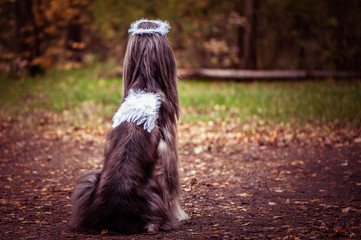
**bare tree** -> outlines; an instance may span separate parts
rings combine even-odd
[[[257,22],[256,12],[257,6],[257,1],[255,0],[246,0],[245,3],[246,16],[247,22],[245,30],[244,41],[244,68],[247,69],[256,69],[257,67],[257,47],[256,43],[257,37],[257,28],[256,30]]]
[[[33,76],[42,71],[39,65],[32,62],[33,59],[39,56],[39,46],[37,36],[37,29],[34,20],[34,16],[32,11],[33,7],[33,3],[32,0],[18,0],[13,3],[14,9],[15,21],[14,30],[15,36],[14,47],[16,55],[12,62],[12,72],[11,74],[15,77],[20,77],[19,75],[23,66],[27,66],[29,72],[31,76]]]

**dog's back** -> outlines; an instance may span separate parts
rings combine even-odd
[[[140,126],[130,122],[124,122],[110,132],[108,136],[104,166],[101,172],[94,171],[89,173],[80,180],[73,193],[73,215],[71,220],[71,224],[75,229],[83,231],[98,231],[104,228],[122,232],[134,232],[151,231],[159,226],[163,229],[168,230],[178,227],[178,221],[163,201],[163,197],[164,193],[155,175],[154,169],[157,162],[157,151],[160,138],[160,133],[157,127],[150,134]]]

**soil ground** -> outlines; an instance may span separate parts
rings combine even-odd
[[[183,222],[180,229],[170,232],[161,232],[154,235],[139,234],[127,235],[104,231],[96,236],[72,231],[68,225],[71,212],[70,197],[77,179],[89,170],[101,168],[106,131],[106,127],[84,128],[56,126],[53,121],[43,122],[34,127],[30,127],[18,119],[2,118],[0,129],[0,171],[1,175],[0,200],[1,224],[0,239],[334,239],[361,239],[361,148],[360,129],[342,130],[318,129],[289,131],[287,127],[272,126],[273,131],[249,131],[262,128],[263,123],[253,127],[242,123],[216,123],[181,124],[179,130],[179,146],[183,189],[182,204],[190,219]]]

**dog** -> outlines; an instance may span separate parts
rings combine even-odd
[[[179,228],[181,220],[187,219],[187,215],[180,206],[180,197],[181,189],[179,173],[179,160],[177,146],[177,122],[179,118],[179,107],[175,58],[166,35],[170,28],[168,23],[158,20],[150,20],[142,19],[133,23],[128,31],[130,35],[124,59],[123,72],[123,97],[121,105],[113,118],[113,129],[108,133],[104,156],[104,165],[102,170],[93,170],[80,179],[72,194],[72,214],[70,222],[71,227],[77,231],[96,232],[106,229],[123,233],[155,233],[161,230],[168,231]]]

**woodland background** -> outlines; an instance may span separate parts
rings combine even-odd
[[[131,22],[141,18],[168,20],[171,26],[169,38],[175,53],[179,68],[215,68],[260,69],[351,70],[358,72],[361,68],[361,16],[361,0],[302,0],[298,1],[288,0],[231,0],[227,1],[207,0],[87,0],[0,0],[0,71],[16,78],[40,74],[45,72],[56,64],[61,69],[67,69],[83,67],[94,61],[112,62],[119,67],[118,72],[120,72],[128,36],[127,31]]]

